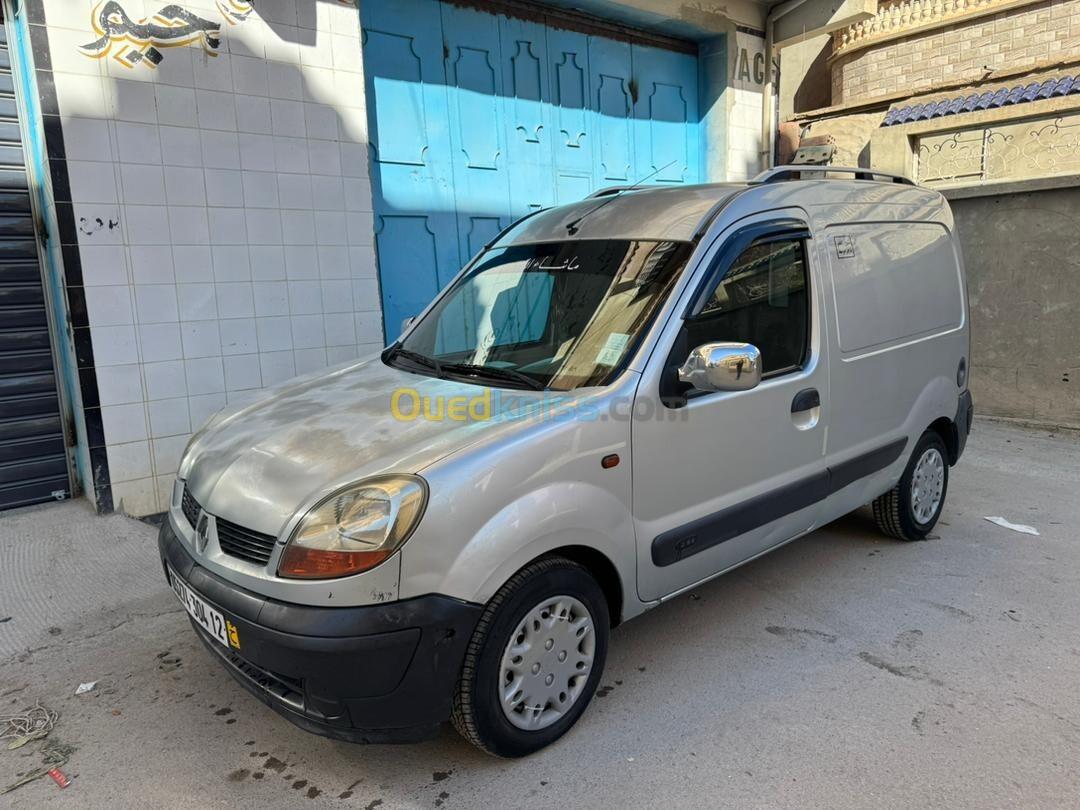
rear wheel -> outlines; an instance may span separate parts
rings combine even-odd
[[[609,630],[609,616],[606,599],[598,583],[583,566],[560,557],[533,562],[509,580],[489,602],[470,641],[454,701],[452,721],[464,738],[491,754],[504,757],[523,757],[557,740],[578,720],[590,701],[604,668]]]
[[[893,489],[877,498],[873,503],[873,513],[879,529],[885,534],[898,539],[911,541],[924,539],[939,519],[947,493],[948,481],[948,457],[944,442],[936,432],[927,430],[917,443],[907,466],[899,482]]]

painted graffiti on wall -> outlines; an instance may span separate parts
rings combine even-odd
[[[763,86],[765,79],[765,59],[763,50],[752,51],[744,46],[739,46],[735,56],[735,69],[734,74],[738,82]]]
[[[99,38],[81,47],[81,51],[90,58],[102,59],[110,56],[129,69],[141,64],[154,69],[164,58],[163,49],[199,44],[207,55],[216,56],[221,40],[221,22],[204,18],[176,4],[166,5],[152,16],[136,20],[132,19],[118,0],[108,0],[95,6],[91,13],[91,26]],[[251,3],[246,0],[218,0],[217,8],[228,25],[235,25],[247,19],[254,12]]]
[[[729,52],[730,64],[729,62],[730,80],[732,85],[743,89],[761,92],[767,76],[763,33],[739,26],[736,30],[732,47]]]
[[[216,4],[225,21],[230,25],[235,25],[245,20],[253,13],[254,9],[252,3],[247,0],[217,0]]]

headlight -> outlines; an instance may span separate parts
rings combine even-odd
[[[422,516],[427,501],[427,487],[423,480],[414,476],[399,475],[373,479],[340,490],[319,503],[305,516],[291,536],[279,561],[278,576],[290,578],[331,578],[351,575],[374,568],[393,554],[409,537]]]

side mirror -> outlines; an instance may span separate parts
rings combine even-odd
[[[755,388],[761,381],[762,376],[760,351],[753,345],[743,343],[717,342],[704,344],[694,349],[684,364],[678,371],[679,380],[703,391],[743,391]]]
[[[404,333],[412,324],[415,320],[415,316],[411,316],[403,319],[401,323],[401,332]]]

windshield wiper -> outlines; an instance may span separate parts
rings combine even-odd
[[[485,377],[498,380],[515,382],[533,390],[545,390],[546,386],[538,380],[514,369],[466,363],[444,363],[439,366],[442,373],[454,373],[469,376]]]
[[[392,351],[389,359],[394,359],[400,357],[427,368],[434,370],[437,376],[441,376],[442,364],[437,360],[420,353],[399,346]]]
[[[445,363],[421,353],[401,347],[392,350],[390,359],[402,358],[434,371],[437,377],[444,379],[447,373],[507,381],[512,381],[533,390],[544,390],[546,386],[535,378],[513,369],[466,363]]]

